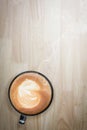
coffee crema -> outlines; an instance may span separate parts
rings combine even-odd
[[[29,115],[36,114],[37,114],[43,111],[49,104],[51,100],[52,93],[51,88],[49,83],[44,77],[39,74],[35,73],[25,73],[21,75],[16,78],[12,84],[10,90],[10,98],[13,105],[19,112],[26,114],[31,114]]]

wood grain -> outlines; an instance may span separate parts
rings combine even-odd
[[[87,1],[85,0],[41,0],[0,0],[0,130],[61,130],[87,130],[87,70]],[[19,114],[12,108],[8,99],[8,88],[11,81],[16,75],[21,72],[27,70],[34,70],[39,71],[46,75],[51,81],[53,85],[54,89],[54,99],[51,106],[47,111],[40,115],[33,117],[28,117],[25,126],[18,125]]]

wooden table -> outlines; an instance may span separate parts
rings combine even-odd
[[[78,0],[0,0],[0,130],[87,130],[87,0]],[[19,125],[18,122],[20,114],[15,111],[10,104],[8,97],[8,91],[9,85],[11,81],[17,74],[27,70],[33,70],[41,72],[47,76],[51,81],[53,85],[54,89],[54,98],[52,103],[50,107],[47,111],[40,115],[33,117],[28,117],[25,125],[23,126]]]

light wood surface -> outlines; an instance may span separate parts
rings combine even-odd
[[[0,0],[0,130],[87,130],[87,1],[85,0]],[[18,122],[20,114],[18,113],[12,108],[8,99],[8,88],[11,81],[17,74],[21,72],[28,70],[32,70],[39,71],[46,75],[51,81],[53,85],[54,89],[54,99],[51,106],[47,111],[40,115],[32,117],[28,117],[25,125],[23,126],[19,125]]]

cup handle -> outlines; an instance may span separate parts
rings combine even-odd
[[[20,116],[19,123],[20,124],[25,124],[26,118],[26,116],[21,114]]]

